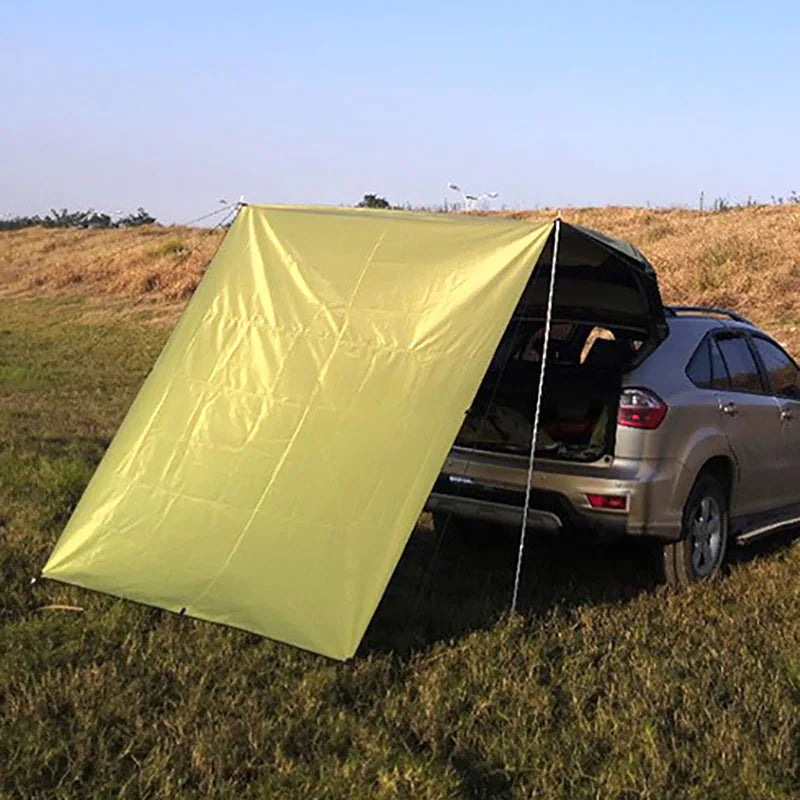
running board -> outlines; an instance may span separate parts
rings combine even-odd
[[[800,524],[800,516],[795,517],[774,522],[760,526],[752,530],[739,534],[735,537],[736,543],[740,545],[746,545],[781,528],[788,527],[795,524]]]

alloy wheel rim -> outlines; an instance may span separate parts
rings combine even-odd
[[[696,575],[703,577],[709,575],[720,562],[723,540],[723,526],[722,511],[719,503],[715,497],[709,495],[702,498],[695,508],[692,515],[690,531],[692,543],[692,565]]]

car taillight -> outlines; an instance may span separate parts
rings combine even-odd
[[[669,407],[654,393],[646,389],[626,389],[621,393],[618,415],[618,424],[622,426],[644,429],[656,429],[664,419]]]
[[[628,506],[628,499],[627,495],[586,494],[586,496],[589,503],[592,508],[619,510],[627,510]]]

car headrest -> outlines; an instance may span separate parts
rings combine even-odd
[[[619,368],[622,363],[622,352],[619,341],[597,338],[593,343],[587,355],[584,364],[590,367],[610,369],[608,368]]]

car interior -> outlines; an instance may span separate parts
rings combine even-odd
[[[622,376],[631,365],[643,342],[628,332],[574,322],[554,322],[551,327],[536,452],[551,458],[584,461],[596,460],[613,450],[616,416]],[[512,321],[503,337],[456,440],[456,446],[513,453],[529,453],[539,380],[544,327],[541,320],[518,318]]]

